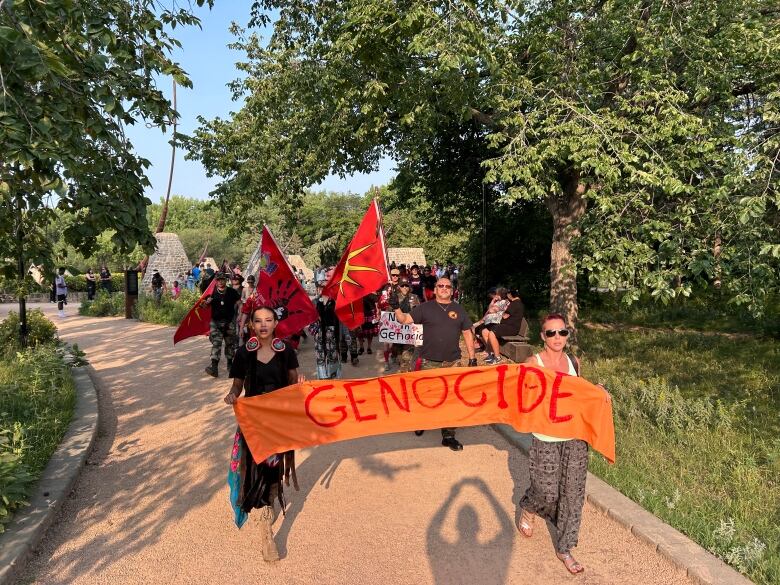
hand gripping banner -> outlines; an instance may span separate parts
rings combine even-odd
[[[238,423],[255,461],[260,463],[271,454],[345,440],[394,432],[505,423],[522,432],[536,432],[556,437],[582,439],[612,463],[615,459],[615,444],[611,402],[604,390],[581,378],[530,365],[508,364],[468,368],[451,367],[366,379],[307,381],[263,395],[238,400],[234,407]]]

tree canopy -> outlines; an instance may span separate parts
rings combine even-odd
[[[383,155],[396,159],[400,175],[396,185],[401,195],[425,197],[437,210],[462,205],[461,221],[467,226],[477,221],[478,184],[484,183],[499,204],[526,201],[544,206],[552,217],[551,306],[577,320],[577,274],[586,274],[591,284],[624,291],[629,302],[645,290],[662,300],[689,294],[697,286],[719,281],[731,300],[759,308],[764,294],[777,288],[778,160],[780,149],[780,14],[774,0],[693,0],[683,3],[592,1],[537,2],[505,1],[266,0],[255,3],[255,15],[278,14],[269,43],[240,30],[236,44],[246,52],[245,77],[233,86],[246,103],[230,120],[205,120],[189,142],[192,156],[200,158],[212,173],[225,177],[214,194],[227,205],[241,205],[253,195],[293,196],[327,175],[372,170]]]
[[[51,258],[52,245],[44,236],[44,228],[55,220],[54,208],[73,217],[64,227],[64,240],[87,255],[109,227],[113,246],[128,251],[138,244],[148,249],[155,243],[146,221],[146,206],[150,203],[143,193],[149,182],[144,174],[150,163],[135,153],[123,127],[141,120],[164,129],[176,115],[169,101],[156,86],[156,76],[172,76],[180,85],[191,86],[185,73],[170,57],[171,50],[181,44],[169,33],[178,25],[197,25],[199,21],[188,9],[168,8],[153,0],[95,0],[88,2],[54,1],[44,2],[0,2],[0,138],[0,207],[3,219],[0,223],[0,247],[7,252],[0,259],[0,266],[10,272],[8,256],[41,263]],[[200,6],[208,0],[196,0]]]

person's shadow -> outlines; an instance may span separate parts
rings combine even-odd
[[[434,516],[427,532],[427,550],[434,582],[441,585],[466,584],[502,585],[505,583],[511,556],[515,531],[511,520],[483,480],[475,477],[463,479],[453,486],[450,495]],[[451,543],[443,537],[442,530],[445,521],[456,499],[464,486],[471,486],[477,489],[489,503],[498,520],[500,530],[491,541],[479,542],[477,538],[480,526],[477,510],[469,503],[465,503],[458,509],[457,523],[458,539]]]

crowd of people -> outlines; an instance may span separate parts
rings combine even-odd
[[[462,365],[477,366],[476,352],[483,348],[488,365],[501,362],[498,343],[503,335],[517,335],[523,316],[523,304],[516,290],[498,287],[489,291],[490,303],[483,317],[474,324],[456,297],[458,270],[413,266],[391,266],[389,283],[364,299],[364,323],[352,331],[337,319],[334,301],[323,294],[324,285],[332,275],[333,267],[315,270],[317,320],[309,329],[314,338],[318,379],[339,378],[347,360],[357,366],[360,354],[372,352],[372,339],[376,337],[380,312],[389,310],[400,324],[423,324],[423,346],[386,344],[382,347],[387,372],[394,361],[401,372],[461,366],[463,339],[468,361]],[[209,301],[214,317],[212,329],[212,366],[205,371],[216,377],[219,350],[215,343],[224,343],[230,378],[234,380],[224,402],[232,405],[240,395],[253,396],[270,392],[300,380],[294,340],[274,338],[277,316],[273,310],[251,303],[251,294],[243,301],[227,287],[225,274],[217,274],[217,288]],[[570,553],[577,544],[584,500],[588,452],[587,443],[577,439],[534,434],[529,459],[530,485],[521,500],[517,530],[528,539],[534,535],[534,518],[539,517],[552,523],[554,552],[573,575],[585,569]],[[283,509],[282,478],[294,463],[291,452],[279,454],[255,465],[238,430],[233,453],[234,472],[240,476],[232,493],[237,518],[245,518],[252,509],[259,509],[264,560],[279,560],[272,529],[274,502],[278,500]],[[542,322],[542,349],[527,362],[578,377],[580,362],[566,350],[569,330],[562,315],[550,314]],[[249,340],[236,352],[236,337],[223,330],[238,311],[244,314],[236,330],[248,327]],[[456,452],[464,449],[452,427],[441,429],[442,445]]]

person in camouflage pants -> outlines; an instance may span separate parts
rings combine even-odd
[[[211,365],[204,369],[207,374],[214,377],[218,377],[218,365],[223,344],[224,344],[224,352],[227,362],[227,369],[229,373],[236,350],[238,341],[237,333],[234,319],[241,296],[234,288],[226,286],[227,275],[219,272],[215,277],[217,281],[211,295],[205,299],[205,303],[211,307],[211,314],[209,338],[212,345],[211,352]]]
[[[236,330],[235,323],[231,321],[228,322],[216,321],[212,319],[210,325],[209,339],[211,343],[211,358],[212,362],[219,361],[223,343],[224,345],[224,354],[227,361],[227,367],[229,372],[238,344],[238,338]]]

